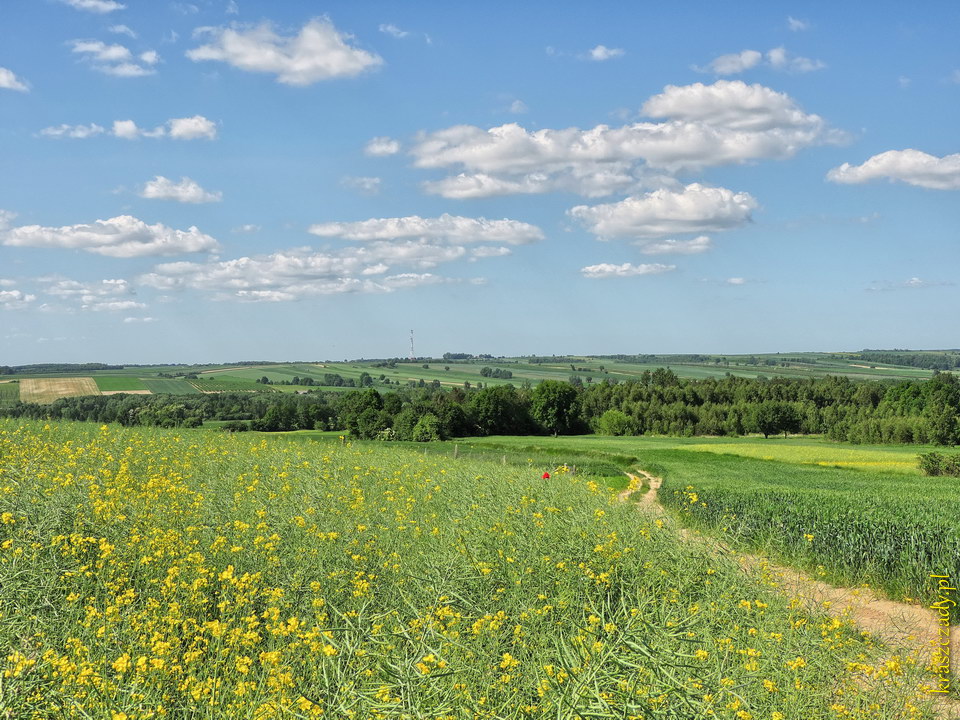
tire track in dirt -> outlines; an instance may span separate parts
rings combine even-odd
[[[938,617],[930,608],[890,600],[867,588],[834,586],[815,579],[798,569],[773,563],[767,557],[737,553],[717,539],[686,528],[678,528],[679,535],[685,540],[698,543],[713,552],[734,558],[746,572],[760,577],[761,581],[792,598],[798,598],[807,612],[824,612],[833,617],[852,620],[857,627],[881,640],[890,647],[916,651],[924,664],[929,663],[941,638]],[[659,501],[657,493],[662,485],[662,479],[638,469],[637,474],[625,473],[631,480],[630,486],[618,494],[619,501],[626,501],[640,489],[644,477],[650,488],[636,501],[638,506],[672,521],[668,513]],[[934,700],[939,716],[947,720],[960,718],[960,702],[939,694]],[[951,669],[955,673],[960,664],[960,627],[951,627]]]

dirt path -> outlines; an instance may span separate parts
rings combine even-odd
[[[850,619],[862,630],[868,632],[893,647],[917,650],[923,662],[928,663],[940,638],[938,616],[929,608],[889,600],[866,588],[837,587],[815,579],[797,569],[776,564],[765,557],[735,553],[717,539],[686,528],[677,528],[682,538],[705,545],[714,552],[734,557],[745,570],[760,576],[763,581],[791,597],[799,598],[806,610],[812,612],[825,612],[831,616]],[[669,516],[656,495],[663,480],[638,469],[651,488],[639,498],[637,505],[665,517]],[[960,718],[960,702],[941,696],[937,698],[937,708],[942,718]],[[951,633],[952,669],[960,668],[960,627],[952,627]],[[630,487],[618,494],[618,499],[625,501],[640,488],[643,481],[636,474],[626,473],[631,479]]]

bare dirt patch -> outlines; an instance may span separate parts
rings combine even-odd
[[[93,395],[100,395],[101,393],[92,377],[75,378],[30,378],[22,379],[20,383],[20,397],[23,402],[29,402],[41,404],[48,404],[61,397],[71,397]]]

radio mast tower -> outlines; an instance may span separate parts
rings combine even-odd
[[[410,332],[410,350],[409,361],[415,361],[416,357],[414,349],[414,332],[412,329]]]

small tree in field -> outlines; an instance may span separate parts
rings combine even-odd
[[[767,438],[772,434],[783,432],[785,437],[791,431],[797,431],[800,426],[800,417],[795,408],[786,402],[765,401],[756,406],[752,419],[756,430],[760,432]]]

